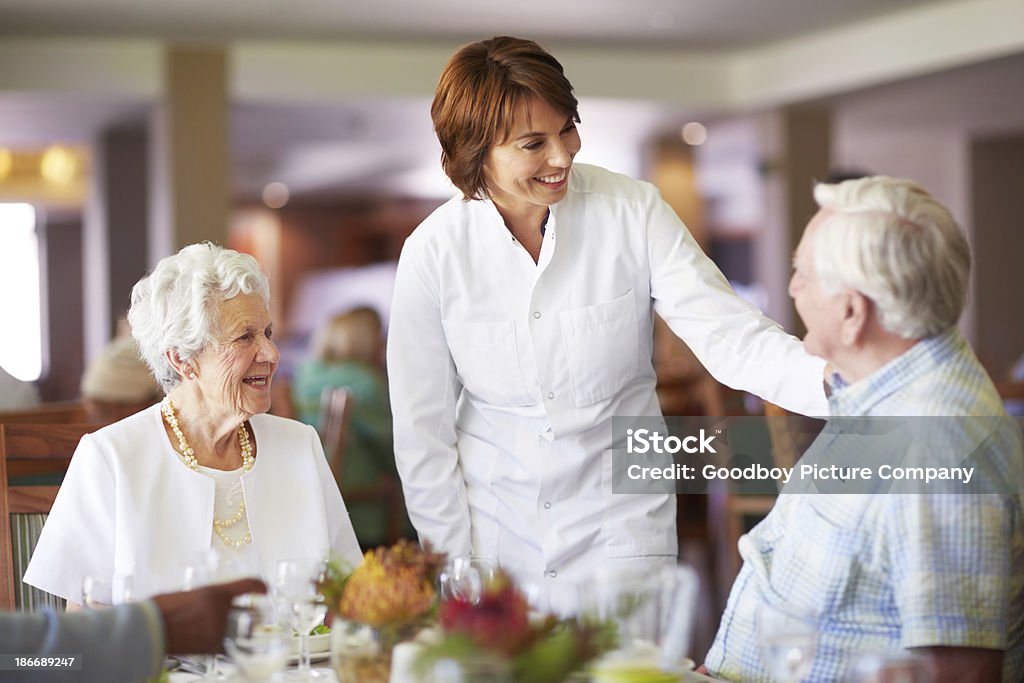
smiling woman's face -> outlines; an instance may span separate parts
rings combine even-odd
[[[540,210],[558,202],[566,196],[569,174],[573,159],[581,147],[580,137],[572,117],[559,112],[541,98],[534,97],[521,115],[516,117],[508,140],[494,146],[488,151],[483,168],[488,191],[495,204],[504,211],[519,214]]]
[[[273,375],[279,360],[279,353],[272,339],[272,325],[268,310],[259,294],[240,294],[221,303],[215,313],[215,341],[195,358],[199,388],[204,399],[226,411],[247,417],[266,412],[270,407],[270,392]]]

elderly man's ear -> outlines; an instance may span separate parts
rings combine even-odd
[[[846,291],[843,296],[843,313],[841,321],[840,338],[843,345],[848,347],[858,345],[863,341],[868,324],[873,313],[873,306],[871,300],[860,292],[854,291]]]

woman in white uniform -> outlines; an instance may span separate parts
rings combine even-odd
[[[524,580],[559,594],[559,582],[578,583],[600,566],[642,571],[676,559],[675,500],[669,495],[614,495],[611,491],[612,416],[660,416],[652,364],[652,314],[656,310],[721,383],[753,392],[792,411],[824,416],[823,362],[806,355],[800,343],[737,296],[653,186],[597,167],[572,163],[579,148],[577,101],[558,61],[532,41],[500,37],[464,46],[447,62],[431,108],[445,172],[463,195],[441,206],[407,239],[400,258],[389,333],[388,363],[397,459],[411,518],[422,537],[450,554],[490,556]]]
[[[68,600],[71,607],[80,602],[84,578],[98,579],[107,592],[93,598],[105,603],[112,602],[111,587],[130,576],[138,599],[182,587],[184,567],[214,550],[244,572],[269,576],[278,559],[317,559],[332,551],[357,565],[362,558],[346,509],[313,427],[265,414],[270,406],[270,388],[280,355],[271,337],[268,281],[252,257],[207,243],[188,246],[164,260],[133,288],[129,322],[141,352],[166,394],[164,401],[81,439],[23,580]]]

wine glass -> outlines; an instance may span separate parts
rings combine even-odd
[[[322,580],[327,564],[322,560],[278,560],[272,588],[274,597],[280,613],[286,615],[291,626],[297,632],[299,639],[299,664],[296,670],[288,673],[289,680],[323,680],[325,673],[311,667],[309,644],[309,634],[312,629],[322,622],[326,614],[326,606],[323,596],[318,593],[318,583]]]
[[[112,580],[101,579],[95,576],[89,575],[83,577],[81,590],[82,596],[81,605],[88,609],[95,609],[112,605],[130,603],[134,601],[134,581],[132,575],[119,574],[114,576]]]
[[[181,567],[181,590],[190,591],[221,581],[220,571],[221,563],[220,554],[213,548],[201,552],[190,561]],[[220,669],[217,655],[207,655],[206,660],[206,673],[201,680],[208,681],[226,681],[227,677]]]
[[[761,603],[757,609],[757,627],[763,665],[773,680],[789,683],[797,683],[810,673],[817,645],[817,622],[811,615],[801,613],[791,608]]]
[[[488,558],[472,556],[462,556],[449,559],[438,575],[438,583],[441,598],[445,600],[461,600],[475,604],[480,601],[484,588],[494,577],[497,571],[497,564]]]
[[[856,683],[932,683],[934,679],[929,663],[925,658],[903,650],[894,652],[864,654],[859,656],[854,664],[852,681]]]
[[[247,594],[235,597],[227,617],[224,643],[225,649],[247,681],[255,683],[268,680],[285,667],[291,637],[278,623],[272,600],[267,595]]]
[[[112,601],[112,588],[109,582],[87,574],[82,580],[81,595],[81,603],[84,608],[89,609],[95,609],[110,605]]]
[[[594,681],[642,680],[647,681],[674,681],[693,666],[694,662],[686,657],[690,649],[698,586],[697,573],[688,566],[670,564],[655,571],[641,574],[634,571],[598,572],[586,585],[582,593],[585,618],[614,623],[618,638],[618,647],[593,665]]]

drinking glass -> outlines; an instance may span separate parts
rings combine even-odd
[[[290,642],[290,635],[278,623],[272,600],[266,595],[247,594],[234,598],[226,622],[224,646],[226,651],[246,680],[255,683],[269,680],[285,668]]]
[[[865,654],[857,658],[851,680],[855,683],[933,683],[934,679],[933,673],[927,660],[922,657],[906,651]]]
[[[757,627],[763,665],[773,680],[785,683],[797,683],[810,673],[817,645],[817,621],[812,615],[804,614],[792,608],[761,603],[757,610]]]
[[[462,556],[449,559],[438,575],[438,582],[440,595],[443,600],[462,600],[475,604],[479,602],[485,586],[494,578],[497,571],[497,565],[492,559],[474,556]]]
[[[322,560],[278,560],[272,588],[273,596],[280,614],[287,615],[288,621],[299,637],[299,664],[297,669],[286,676],[291,680],[323,680],[326,672],[311,668],[309,644],[309,632],[323,621],[327,611],[323,596],[318,593],[318,583],[322,580],[327,564]]]
[[[191,591],[220,581],[220,571],[221,559],[219,553],[213,548],[201,552],[189,562],[181,567],[181,587],[183,591]],[[226,681],[227,677],[220,669],[217,655],[207,655],[206,660],[206,672],[201,681]]]
[[[132,575],[115,575],[112,580],[101,579],[94,576],[88,575],[83,577],[81,590],[82,594],[81,604],[86,608],[93,609],[112,605],[130,603],[134,601],[134,583]]]
[[[598,572],[581,592],[584,618],[610,622],[615,625],[618,637],[618,647],[593,665],[594,681],[675,681],[694,664],[686,656],[690,651],[698,585],[697,575],[692,568],[681,565],[668,565],[657,571],[641,574],[634,572]]]

